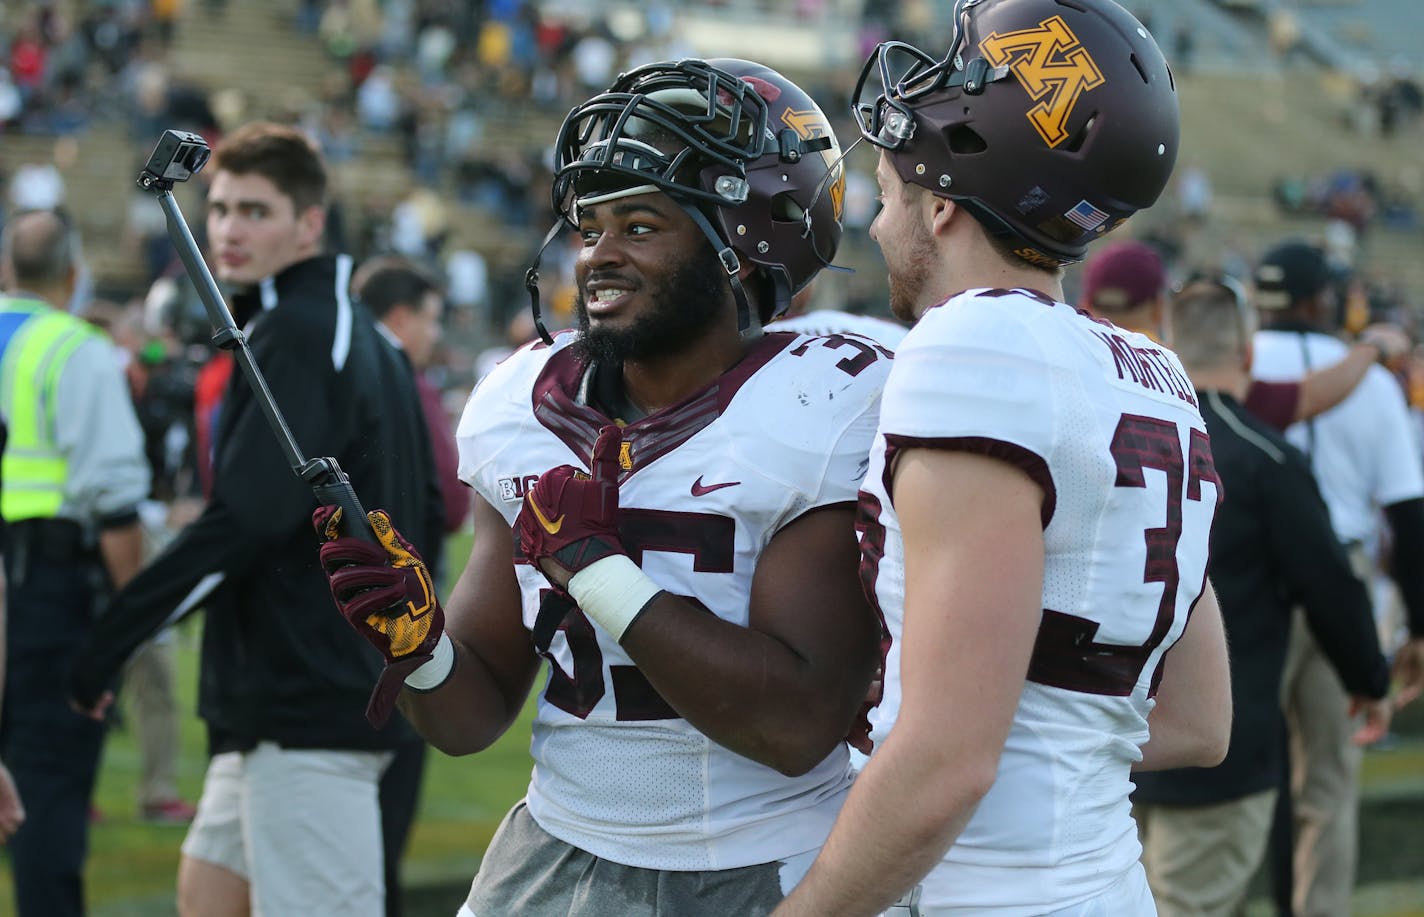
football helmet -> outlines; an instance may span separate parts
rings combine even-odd
[[[1179,109],[1172,73],[1154,39],[1132,15],[1111,0],[960,0],[955,11],[955,31],[948,53],[938,57],[901,42],[883,42],[868,59],[851,105],[865,139],[887,152],[899,177],[961,204],[993,235],[1007,239],[1018,256],[1046,268],[1082,260],[1088,243],[1115,228],[1138,210],[1153,205],[1168,182],[1179,148]]]
[[[755,264],[770,296],[763,296],[763,321],[784,313],[791,300],[834,257],[841,237],[845,182],[840,149],[827,117],[805,91],[773,69],[750,61],[726,58],[653,63],[620,75],[609,89],[575,108],[564,120],[555,145],[553,206],[569,225],[577,226],[579,207],[630,194],[659,189],[678,201],[709,236],[734,284],[743,332],[752,322],[736,275],[742,262]]]

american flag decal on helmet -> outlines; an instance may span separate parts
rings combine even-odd
[[[1082,200],[1065,214],[1066,218],[1087,231],[1095,231],[1109,219],[1111,215],[1098,209],[1088,201]]]

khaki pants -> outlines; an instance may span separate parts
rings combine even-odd
[[[1272,789],[1220,804],[1195,806],[1136,804],[1133,810],[1143,848],[1142,860],[1160,917],[1235,917],[1243,913],[1250,881],[1263,860],[1277,792]]]
[[[1349,712],[1350,698],[1308,627],[1302,610],[1294,613],[1282,685],[1282,700],[1290,736],[1291,779],[1294,832],[1292,907],[1297,917],[1342,917],[1351,913],[1351,894],[1355,881],[1358,850],[1359,775],[1364,751],[1350,740],[1357,726]],[[1371,563],[1363,551],[1353,550],[1350,557],[1357,576],[1367,574]]]
[[[129,709],[139,746],[141,772],[138,799],[140,808],[178,798],[175,776],[178,753],[178,712],[174,694],[175,644],[173,631],[167,631],[142,644],[130,659],[123,676],[124,692],[128,698]]]

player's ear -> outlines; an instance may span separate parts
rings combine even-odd
[[[927,227],[933,235],[938,236],[947,230],[950,222],[954,216],[960,209],[954,201],[926,191],[923,196],[926,201],[924,212]]]

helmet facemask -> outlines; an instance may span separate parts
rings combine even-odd
[[[776,302],[769,313],[780,314],[796,291],[833,258],[840,233],[840,196],[836,198],[833,218],[818,202],[832,183],[843,190],[838,151],[828,123],[808,97],[778,73],[748,62],[686,60],[645,65],[619,77],[612,87],[573,110],[565,120],[556,142],[552,204],[562,220],[551,231],[549,239],[563,226],[577,226],[580,207],[635,194],[661,190],[680,204],[712,243],[727,273],[737,305],[741,332],[760,332],[738,275],[743,261],[751,261],[768,281]],[[837,155],[815,175],[821,181],[813,196],[801,189],[802,202],[785,196],[806,184],[805,168],[819,164],[829,151]],[[793,105],[808,121],[795,121],[796,131],[784,122]],[[781,229],[796,220],[797,237],[788,243]],[[766,171],[780,169],[774,180]],[[787,181],[794,172],[800,181]]]

